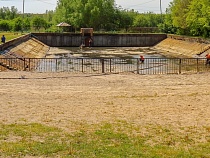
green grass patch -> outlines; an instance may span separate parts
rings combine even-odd
[[[10,32],[0,32],[0,36],[1,38],[3,34],[4,36],[5,34],[6,40],[7,41],[14,39],[18,37],[23,36],[23,34],[22,33]]]
[[[0,157],[25,157],[29,156],[44,157],[82,157],[80,158],[89,157],[118,158],[127,157],[141,158],[155,157],[160,158],[165,157],[184,158],[209,157],[210,143],[208,140],[203,142],[194,141],[200,137],[204,137],[198,134],[196,135],[197,130],[193,127],[181,129],[188,133],[180,133],[167,127],[165,127],[154,125],[150,125],[142,127],[122,121],[118,121],[114,123],[105,123],[90,125],[86,123],[76,123],[70,122],[70,126],[75,126],[77,130],[73,132],[65,131],[55,127],[51,127],[37,123],[25,124],[0,124]],[[207,134],[209,134],[209,127],[205,127]]]

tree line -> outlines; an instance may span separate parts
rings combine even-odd
[[[210,35],[210,0],[173,0],[167,9],[165,17],[164,22],[161,26],[162,30],[167,33],[171,33],[175,34],[186,35],[196,36],[209,37]]]
[[[46,14],[29,14],[27,13],[23,15],[13,6],[11,8],[7,7],[4,7],[0,8],[0,31],[31,31],[33,27],[33,30],[38,31],[42,28],[46,29],[45,30],[51,27],[52,25],[52,17],[54,12],[52,11],[46,11]]]
[[[92,27],[97,31],[101,30],[110,31],[124,31],[122,32],[133,31],[129,28],[144,27],[158,27],[161,32],[186,35],[209,37],[210,35],[210,0],[173,0],[169,5],[164,14],[157,14],[152,12],[140,13],[132,9],[128,10],[116,5],[115,0],[58,0],[56,8],[54,11],[47,11],[43,14],[25,14],[23,15],[14,7],[9,8],[7,7],[0,8],[0,31],[38,31],[42,30],[50,32],[54,32],[57,31],[56,24],[63,22],[67,22],[76,30],[82,27]]]

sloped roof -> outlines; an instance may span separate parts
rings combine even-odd
[[[56,26],[60,27],[61,26],[63,27],[68,26],[72,26],[70,24],[63,22],[62,22],[57,25]]]

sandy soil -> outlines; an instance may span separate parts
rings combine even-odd
[[[149,124],[172,126],[175,128],[194,126],[210,126],[210,108],[209,95],[210,97],[209,73],[184,75],[144,75],[126,74],[96,75],[61,73],[50,74],[44,73],[18,72],[0,72],[0,119],[2,123],[24,123],[37,122],[65,129],[71,129],[70,122],[78,121],[85,122],[92,124],[107,121],[111,122],[118,120],[123,120],[143,126]]]

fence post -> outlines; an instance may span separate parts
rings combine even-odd
[[[30,72],[30,57],[29,59],[28,68]]]
[[[137,74],[139,74],[139,69],[140,63],[138,57],[137,59]]]
[[[197,74],[199,71],[199,61],[197,57]]]
[[[111,65],[111,61],[112,59],[110,57],[110,74],[112,72],[111,67],[112,69]]]
[[[179,74],[181,74],[181,66],[182,62],[181,64],[181,59],[179,59]]]
[[[84,71],[83,65],[85,64],[83,62],[84,62],[82,57],[82,72]]]
[[[26,71],[26,67],[25,62],[26,62],[24,57],[23,61],[23,65],[24,69],[22,70]]]
[[[104,70],[104,59],[101,59],[102,67],[102,73],[106,72]]]
[[[56,73],[58,68],[57,58],[56,59]]]

